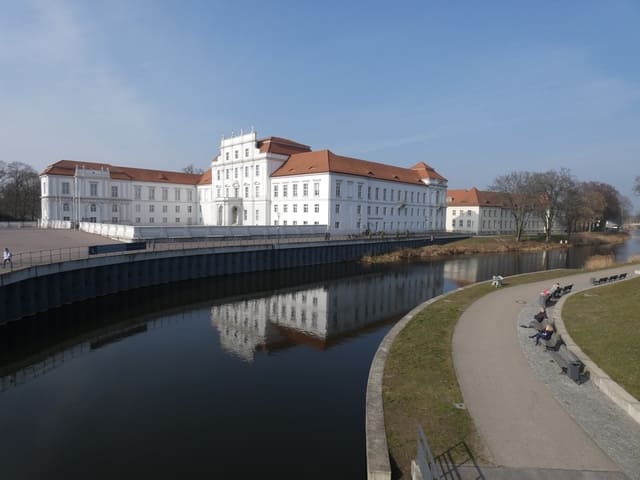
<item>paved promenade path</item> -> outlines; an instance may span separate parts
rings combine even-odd
[[[46,250],[61,249],[79,247],[87,247],[91,245],[98,245],[118,243],[117,241],[105,237],[76,230],[62,230],[30,228],[10,229],[0,228],[0,250],[8,247],[14,255],[19,253]]]
[[[537,308],[540,292],[553,284],[554,280],[498,289],[474,303],[461,317],[454,332],[452,348],[455,368],[466,406],[487,446],[495,464],[501,467],[494,472],[487,470],[487,478],[510,478],[509,472],[521,472],[523,478],[549,479],[554,478],[629,478],[620,472],[624,471],[635,480],[640,478],[640,472],[633,474],[636,467],[633,450],[611,453],[608,440],[585,432],[585,428],[598,429],[598,422],[616,423],[615,428],[629,433],[631,440],[640,430],[637,423],[619,409],[616,418],[599,418],[599,411],[581,416],[591,417],[592,427],[580,425],[573,418],[581,418],[580,412],[572,411],[571,398],[575,399],[576,409],[581,409],[581,395],[592,395],[599,407],[617,409],[601,392],[588,394],[585,387],[596,388],[591,384],[577,385],[568,400],[556,396],[529,356],[537,357],[542,369],[547,368],[551,358],[541,346],[525,354],[522,341],[531,330],[519,328],[524,318],[529,319]],[[581,273],[573,276],[557,278],[562,285],[574,283],[573,292],[589,288],[591,274]],[[555,370],[549,377],[551,382],[571,382],[565,375],[561,375]],[[598,273],[602,275],[620,273],[624,268],[617,268]],[[602,449],[609,450],[608,456]],[[617,464],[609,457],[616,458]],[[598,439],[599,445],[592,438]]]

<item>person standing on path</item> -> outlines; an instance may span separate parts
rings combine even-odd
[[[3,268],[5,268],[7,263],[9,263],[10,268],[12,269],[12,254],[8,247],[5,247],[3,254]]]

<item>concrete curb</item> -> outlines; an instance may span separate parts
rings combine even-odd
[[[640,401],[627,392],[623,387],[613,380],[594,362],[590,359],[574,341],[568,332],[562,318],[562,308],[566,299],[570,296],[580,292],[576,292],[562,297],[554,310],[553,319],[557,329],[567,348],[583,362],[590,375],[590,380],[608,397],[617,405],[630,415],[633,420],[640,424]],[[581,292],[592,289],[584,289],[579,291]],[[597,288],[600,286],[595,286],[592,288]]]
[[[489,281],[480,282],[456,289],[432,298],[417,306],[396,323],[383,339],[376,352],[370,370],[367,384],[366,401],[366,438],[367,476],[368,480],[391,480],[391,474],[390,461],[386,435],[382,392],[383,376],[387,357],[394,340],[398,335],[415,316],[431,304],[452,294],[482,283],[488,283]]]
[[[415,316],[431,304],[455,293],[480,284],[492,282],[488,280],[483,282],[478,282],[440,295],[428,300],[417,306],[395,324],[383,339],[378,348],[373,359],[368,378],[366,397],[366,435],[367,479],[372,480],[391,480],[391,470],[385,426],[382,392],[383,375],[387,357],[394,340],[398,335]],[[570,337],[562,320],[560,312],[565,299],[573,293],[562,297],[554,310],[553,318],[560,334],[569,348],[583,362],[590,373],[592,381],[619,406],[629,413],[634,420],[640,423],[640,403],[606,375],[601,369],[586,356]],[[510,276],[514,278],[534,272]],[[609,391],[614,392],[616,398],[611,397]],[[595,379],[600,374],[600,380]],[[617,399],[624,402],[621,405]]]

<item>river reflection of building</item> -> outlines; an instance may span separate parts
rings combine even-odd
[[[497,254],[477,255],[450,260],[444,263],[444,274],[446,278],[455,281],[458,286],[462,286],[472,283],[489,279],[494,275],[500,275],[504,276],[553,268],[560,268],[567,267],[567,256],[568,252],[565,248],[532,253],[515,253],[511,254],[505,253]]]
[[[442,264],[434,264],[432,268],[418,268],[412,267],[401,270],[332,282],[303,289],[282,291],[267,297],[247,299],[213,306],[211,310],[211,323],[218,329],[222,348],[248,361],[252,361],[257,350],[270,351],[298,344],[306,344],[319,349],[327,348],[344,336],[353,334],[370,326],[389,320],[394,320],[418,304],[441,293],[443,288]]]

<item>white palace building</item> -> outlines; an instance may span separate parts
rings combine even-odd
[[[141,226],[184,226],[195,225],[214,226],[323,225],[335,233],[388,232],[433,232],[445,230],[447,180],[427,164],[420,162],[409,168],[405,168],[336,155],[328,150],[312,151],[310,147],[284,138],[272,137],[257,140],[256,131],[221,139],[219,154],[211,161],[211,168],[202,174],[150,170],[79,161],[63,160],[48,166],[41,175],[42,224],[46,226],[63,221],[71,225],[87,222]]]

